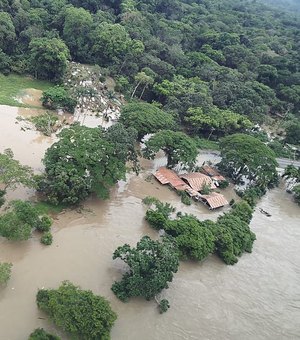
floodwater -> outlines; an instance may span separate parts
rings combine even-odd
[[[291,197],[281,188],[270,191],[258,205],[273,215],[269,218],[256,210],[251,226],[257,237],[252,254],[244,254],[235,266],[227,266],[215,256],[211,256],[202,263],[182,262],[168,290],[162,292],[161,297],[169,300],[172,306],[167,313],[159,315],[155,302],[148,302],[141,299],[133,299],[125,304],[116,299],[110,289],[112,282],[120,278],[124,269],[122,262],[112,261],[112,253],[120,245],[127,243],[134,245],[145,234],[157,239],[157,233],[148,226],[144,219],[146,209],[141,201],[145,196],[150,195],[171,203],[180,211],[192,213],[203,219],[210,218],[215,219],[220,212],[211,212],[201,205],[196,203],[189,207],[183,205],[176,193],[148,178],[152,170],[163,163],[163,156],[154,161],[143,161],[143,171],[139,176],[129,175],[113,189],[109,201],[100,201],[93,197],[85,202],[82,213],[69,211],[59,214],[53,225],[54,243],[49,247],[40,245],[38,235],[25,242],[10,242],[4,239],[0,239],[0,260],[14,263],[12,275],[6,287],[0,288],[0,339],[11,340],[25,340],[34,328],[43,327],[67,340],[69,337],[62,333],[36,308],[35,297],[38,288],[55,288],[64,280],[69,280],[85,289],[89,289],[108,298],[118,317],[111,334],[112,340],[161,340],[201,339],[218,340],[300,339],[300,254],[299,250],[300,234],[300,211],[298,206],[291,201]],[[18,109],[0,106],[1,131],[0,138],[0,151],[10,146],[19,160],[37,169],[41,169],[40,160],[45,150],[52,142],[51,138],[41,138],[34,131],[21,131],[14,122]],[[208,153],[201,155],[201,160],[206,160],[210,157]],[[28,196],[16,189],[17,194],[23,198]],[[229,190],[224,195],[231,195]]]

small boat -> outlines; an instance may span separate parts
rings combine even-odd
[[[261,208],[259,208],[259,210],[260,212],[268,217],[271,217],[272,215],[266,211]]]

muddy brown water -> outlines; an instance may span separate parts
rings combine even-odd
[[[59,215],[53,226],[54,243],[48,247],[41,245],[37,234],[25,242],[11,242],[0,238],[0,260],[14,263],[12,275],[8,285],[0,289],[0,340],[25,340],[34,328],[41,327],[60,335],[65,339],[71,339],[60,331],[36,308],[35,297],[38,288],[56,287],[64,280],[69,280],[85,289],[89,289],[108,298],[118,317],[111,334],[112,339],[144,340],[161,339],[189,339],[232,340],[300,339],[300,255],[299,251],[300,233],[300,210],[282,188],[271,190],[258,205],[273,215],[269,219],[256,210],[251,226],[257,237],[252,254],[244,254],[236,266],[227,266],[215,256],[211,256],[202,263],[182,262],[168,290],[162,292],[161,297],[169,300],[172,308],[166,313],[160,316],[154,302],[147,302],[141,299],[133,299],[125,304],[116,299],[110,289],[112,282],[120,278],[124,269],[122,262],[112,261],[112,252],[120,245],[127,243],[134,245],[144,234],[155,238],[159,236],[144,222],[145,208],[140,200],[149,194],[171,203],[180,211],[190,212],[202,219],[210,218],[215,219],[220,212],[212,213],[199,203],[188,207],[183,205],[176,194],[153,180],[146,180],[152,170],[163,163],[163,157],[158,157],[154,162],[143,161],[144,171],[137,177],[129,174],[126,181],[122,181],[113,189],[109,201],[100,201],[92,197],[85,202],[83,213],[68,211]],[[14,122],[19,110],[15,108],[0,107],[0,151],[7,147],[11,147],[16,157],[25,164],[33,166],[37,171],[41,169],[40,159],[53,140],[42,137],[33,131],[21,131]],[[33,192],[18,190],[11,194],[12,198],[28,198]],[[203,153],[200,161],[214,156]],[[228,189],[227,198],[233,194]]]

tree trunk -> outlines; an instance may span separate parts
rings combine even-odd
[[[137,90],[141,83],[142,82],[138,82],[138,83],[134,89],[134,90],[131,96],[131,100],[133,98]]]
[[[142,92],[139,98],[140,99],[142,99],[142,97],[148,84],[146,83],[144,87],[143,88]]]

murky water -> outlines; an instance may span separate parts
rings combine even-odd
[[[257,239],[252,254],[245,254],[235,266],[227,266],[215,256],[211,256],[202,263],[181,262],[180,268],[168,290],[161,294],[171,302],[171,309],[163,315],[158,314],[155,302],[147,302],[141,299],[133,299],[125,304],[116,299],[110,289],[112,282],[120,278],[124,267],[122,263],[112,260],[112,252],[120,245],[127,243],[134,245],[145,234],[157,239],[157,234],[144,222],[145,208],[140,200],[149,194],[171,203],[179,210],[192,213],[202,219],[209,218],[215,219],[220,212],[212,213],[200,204],[185,207],[174,192],[152,180],[146,181],[153,168],[163,164],[163,157],[159,157],[155,162],[143,161],[144,171],[137,177],[129,174],[126,182],[120,182],[112,192],[110,200],[102,202],[92,197],[85,203],[83,213],[67,212],[59,215],[53,226],[54,242],[48,247],[40,245],[38,234],[25,242],[12,242],[0,239],[0,260],[13,262],[13,274],[6,288],[0,288],[0,340],[24,340],[34,328],[41,327],[61,335],[63,339],[70,339],[55,328],[36,307],[35,298],[38,287],[57,287],[62,280],[69,280],[85,289],[89,289],[108,298],[119,316],[111,333],[113,340],[191,339],[230,340],[300,339],[300,255],[299,251],[300,235],[300,209],[291,201],[291,197],[279,188],[271,191],[258,205],[273,215],[269,218],[256,211],[251,226],[256,233]],[[37,140],[38,135],[32,131],[21,132],[11,117],[17,115],[17,108],[0,107],[1,130],[0,139],[0,150],[10,146],[18,159],[38,170],[41,166],[40,160],[45,150],[53,142],[48,138]],[[203,160],[210,156],[203,154]],[[229,190],[225,194],[232,195]]]

